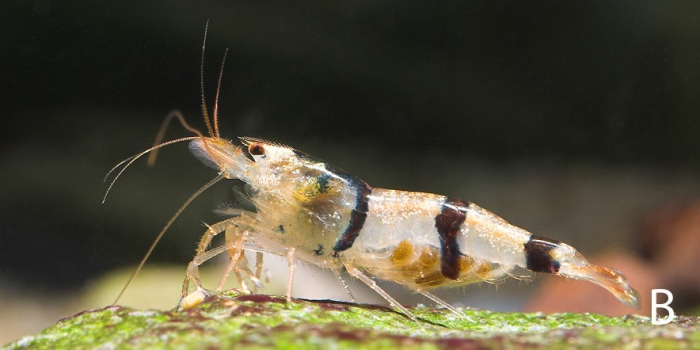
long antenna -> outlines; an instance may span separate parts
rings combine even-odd
[[[171,218],[160,232],[139,264],[137,268],[132,274],[114,301],[112,305],[116,305],[119,300],[132,281],[140,271],[151,254],[159,241],[163,236],[167,230],[186,207],[198,196],[207,189],[223,178],[223,175],[219,175],[207,183],[199,189],[184,202],[184,203]]]
[[[207,20],[205,28],[204,38],[202,46],[201,62],[200,67],[200,74],[201,96],[201,106],[204,119],[208,132],[210,136],[214,137],[214,134],[209,116],[205,99],[204,80],[204,60],[209,21]]]
[[[154,141],[153,147],[155,147],[163,141],[165,133],[169,125],[173,118],[177,118],[183,127],[187,130],[197,135],[201,138],[205,138],[200,131],[190,126],[182,115],[179,110],[174,110],[169,113],[166,117],[162,124]],[[147,163],[149,167],[154,165],[157,155],[159,149],[154,149],[152,153],[149,156]]]
[[[225,61],[227,56],[228,48],[226,48],[222,61],[217,87],[215,102],[213,113],[213,119],[215,135],[216,138],[220,138],[218,122],[218,105],[222,79]]]

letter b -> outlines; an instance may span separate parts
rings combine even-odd
[[[651,321],[653,325],[664,325],[670,323],[673,319],[675,317],[674,310],[669,306],[673,300],[673,296],[671,292],[665,289],[652,289],[651,308]],[[657,320],[657,308],[662,308],[667,310],[668,314],[666,318]],[[657,295],[660,293],[664,294],[668,297],[666,303],[662,304],[657,304]]]

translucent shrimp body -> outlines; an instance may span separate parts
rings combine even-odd
[[[534,235],[509,223],[492,213],[464,200],[435,194],[373,188],[359,178],[290,147],[254,138],[241,138],[241,147],[216,137],[191,140],[191,148],[196,156],[209,166],[215,166],[225,178],[237,178],[247,183],[250,202],[255,206],[256,211],[242,211],[219,224],[219,231],[226,231],[226,246],[234,261],[241,258],[240,250],[246,247],[287,257],[291,268],[299,260],[330,269],[337,273],[343,270],[366,283],[403,312],[411,314],[372,281],[376,278],[396,282],[443,303],[427,291],[439,287],[450,287],[485,281],[498,281],[510,275],[520,275],[528,271],[552,274],[589,281],[604,287],[627,306],[638,307],[638,295],[620,273],[612,269],[589,264],[575,249],[563,243]],[[197,283],[199,296],[203,290],[198,281],[197,266],[204,260],[196,258],[189,268],[189,278]],[[232,262],[233,271],[250,275],[246,268]],[[201,241],[200,250],[203,254],[214,232]],[[292,271],[288,283],[288,299],[293,278]],[[185,306],[192,304],[185,297]]]

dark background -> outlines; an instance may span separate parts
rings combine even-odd
[[[100,180],[116,162],[149,147],[164,116],[173,109],[180,109],[191,124],[201,129],[199,66],[205,23],[209,20],[204,82],[211,107],[224,48],[229,48],[220,99],[221,129],[225,137],[254,136],[286,143],[347,169],[375,186],[435,192],[462,197],[492,209],[505,206],[498,197],[458,190],[440,174],[479,187],[477,180],[460,175],[460,167],[488,166],[503,170],[529,168],[561,169],[575,164],[652,169],[658,173],[681,171],[692,180],[697,174],[697,156],[700,151],[700,4],[696,2],[447,2],[439,4],[403,1],[319,3],[62,2],[42,1],[2,2],[0,11],[0,284],[16,290],[70,291],[108,270],[135,264],[171,214],[190,194],[216,174],[191,157],[184,144],[164,149],[155,168],[149,170],[142,161],[133,165],[115,186],[105,205],[99,204],[107,187]],[[211,209],[223,200],[226,184],[194,203],[156,250],[152,261],[176,262],[184,267],[202,230],[201,221],[215,222]],[[167,137],[190,136],[175,125]]]

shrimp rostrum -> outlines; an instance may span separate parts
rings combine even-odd
[[[241,137],[239,144],[220,137],[217,116],[218,94],[211,120],[204,99],[202,78],[202,109],[209,136],[190,127],[178,112],[171,114],[164,125],[176,116],[184,127],[198,135],[161,143],[162,128],[154,147],[129,158],[117,166],[126,165],[117,175],[142,155],[176,142],[188,141],[191,152],[206,165],[218,170],[218,176],[190,197],[161,232],[142,261],[141,267],[160,238],[180,212],[200,193],[214,183],[223,179],[240,179],[247,188],[241,193],[248,205],[227,210],[228,217],[223,221],[210,225],[200,240],[196,255],[188,266],[182,291],[181,310],[195,306],[208,294],[199,278],[199,266],[213,257],[226,252],[231,260],[216,288],[219,292],[231,272],[240,282],[251,281],[257,287],[262,260],[259,252],[256,273],[250,272],[244,251],[265,252],[287,257],[289,268],[286,300],[290,300],[296,260],[332,270],[350,293],[341,277],[343,271],[371,287],[397,309],[413,319],[413,314],[377,285],[375,279],[393,281],[421,294],[455,312],[459,311],[429,292],[434,288],[460,286],[483,281],[499,281],[507,277],[534,272],[551,274],[592,282],[606,289],[628,307],[639,307],[639,296],[621,273],[611,268],[590,264],[576,249],[562,242],[538,236],[513,225],[475,204],[456,198],[436,194],[373,188],[357,177],[291,147],[255,138]],[[224,233],[225,243],[212,248],[210,243],[219,233]]]

